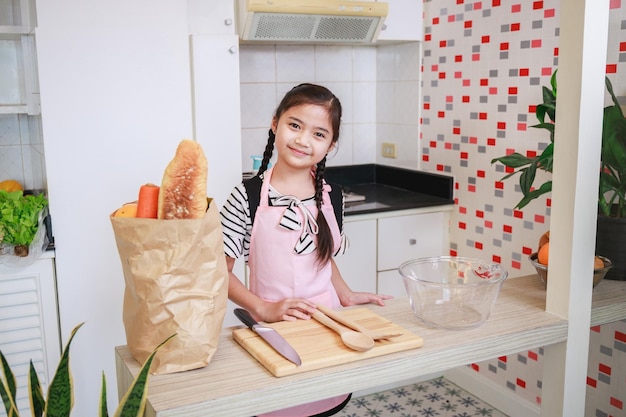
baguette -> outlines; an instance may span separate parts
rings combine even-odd
[[[193,140],[185,139],[178,145],[175,156],[165,169],[160,189],[158,204],[158,219],[194,219],[203,217],[207,209],[207,187],[208,165],[206,157],[200,145]]]

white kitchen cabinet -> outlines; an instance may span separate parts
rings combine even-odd
[[[344,224],[344,232],[347,237],[349,242],[349,246],[344,254],[335,258],[335,261],[344,279],[348,285],[353,291],[368,292],[376,293],[376,252],[377,248],[376,241],[376,236],[377,220],[373,219],[354,221],[348,221],[347,217]]]
[[[447,255],[449,240],[449,213],[453,206],[444,206],[419,209],[350,216],[346,217],[344,225],[345,233],[349,240],[350,246],[345,254],[335,259],[345,281],[353,291],[366,291],[402,297],[406,295],[402,281],[397,269],[405,261],[421,257]]]
[[[37,78],[35,46],[33,31],[35,21],[33,4],[27,0],[0,0],[0,114],[23,114],[36,115],[40,112]]]
[[[26,34],[31,32],[35,25],[35,8],[33,0],[0,0],[0,33],[5,34]]]
[[[382,42],[397,41],[419,41],[423,40],[423,29],[422,20],[423,8],[421,0],[386,0],[389,6],[389,11],[379,35],[378,40]]]
[[[233,187],[241,181],[241,156],[240,125],[239,62],[238,39],[236,35],[193,34],[191,38],[192,68],[192,86],[194,105],[194,116],[193,125],[195,138],[205,149],[209,166],[208,185],[208,194],[216,200],[219,207],[223,206]],[[231,326],[239,323],[232,312],[235,305],[229,301],[224,326]],[[235,263],[234,272],[239,278],[244,279],[244,268],[243,261]],[[228,156],[238,156],[233,159]]]
[[[26,416],[29,408],[27,376],[31,359],[45,391],[55,371],[60,357],[61,343],[58,320],[54,259],[48,251],[43,257],[29,266],[23,267],[8,266],[0,264],[0,349],[5,356],[15,375],[17,382],[17,398],[20,415]],[[5,415],[3,406],[0,415]]]
[[[424,257],[447,255],[448,251],[448,225],[449,211],[443,211],[418,214],[414,214],[378,219],[378,264],[377,287],[378,293],[402,297],[407,296],[398,268],[401,264],[409,260]]]
[[[236,35],[234,9],[234,1],[225,1],[187,0],[188,8],[189,32],[193,34]]]
[[[378,239],[379,243],[378,258],[378,270],[383,271],[398,268],[400,264],[411,259],[422,257],[443,255],[447,249],[444,245],[447,241],[447,219],[446,212],[431,212],[433,213],[417,214],[378,219]]]
[[[407,295],[402,278],[397,269],[392,270],[384,271],[379,271],[377,275],[377,285],[378,293],[381,294],[390,295],[394,297],[406,297]]]

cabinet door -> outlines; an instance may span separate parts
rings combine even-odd
[[[215,199],[219,207],[223,206],[234,186],[241,181],[241,134],[240,111],[238,38],[234,35],[191,35],[193,84],[193,122],[195,139],[201,144],[207,157],[209,169],[208,180],[208,195]],[[235,305],[229,301],[223,326],[231,326],[240,323],[232,312]],[[245,278],[243,261],[237,261],[234,272],[241,279]]]
[[[219,206],[223,205],[235,185],[241,181],[241,139],[238,38],[234,35],[225,36],[209,35],[191,35],[192,55],[193,125],[195,138],[202,146],[207,156],[209,169],[208,182],[209,196],[216,199]]]
[[[423,39],[423,25],[422,0],[387,0],[389,7],[388,15],[385,20],[383,28],[380,32],[378,40],[383,41],[419,41]]]
[[[231,0],[213,0],[209,1],[203,0],[188,0],[189,29],[191,34],[205,34],[232,35],[236,34],[235,28],[234,7],[234,2]]]
[[[344,232],[349,240],[349,246],[345,254],[336,257],[335,261],[344,279],[350,288],[354,291],[376,292],[376,219],[350,222],[344,222]]]
[[[32,361],[45,392],[54,373],[60,357],[60,344],[54,266],[54,259],[40,259],[30,266],[24,267],[12,267],[0,265],[0,332],[3,336],[0,340],[0,348],[12,369],[17,381],[17,401],[19,410],[29,409],[28,389],[28,363]]]
[[[397,298],[408,296],[407,295],[402,278],[398,271],[394,269],[395,270],[383,271],[378,273],[377,282],[377,292],[380,294],[391,295]],[[408,307],[408,300],[407,305]]]
[[[443,212],[428,213],[378,219],[378,270],[383,271],[397,268],[404,262],[415,258],[444,255],[446,251],[447,235],[447,213]]]

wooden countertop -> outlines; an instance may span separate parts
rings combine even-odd
[[[217,352],[209,365],[202,369],[167,375],[150,375],[146,416],[210,416],[244,417],[341,394],[375,387],[529,349],[566,341],[568,323],[563,319],[545,312],[545,291],[536,275],[510,279],[505,282],[491,316],[485,324],[475,329],[459,331],[451,331],[429,328],[421,324],[414,318],[406,298],[391,299],[385,307],[367,306],[374,312],[423,337],[424,347],[332,367],[279,378],[273,376],[232,339],[232,328],[223,329]],[[596,325],[626,318],[626,282],[603,280],[593,291],[592,325]],[[141,366],[132,358],[126,346],[118,346],[115,350],[120,399]]]

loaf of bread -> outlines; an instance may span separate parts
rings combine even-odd
[[[185,139],[178,145],[175,156],[165,169],[160,189],[158,205],[158,219],[194,219],[203,217],[207,209],[207,187],[208,165],[206,157],[200,145],[193,140]]]

